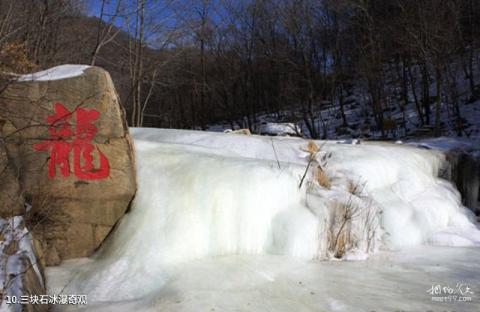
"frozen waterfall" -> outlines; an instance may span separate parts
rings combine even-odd
[[[52,292],[65,287],[66,292],[88,294],[91,301],[133,300],[155,292],[162,288],[178,265],[196,259],[228,255],[260,255],[265,254],[289,256],[298,259],[323,259],[327,253],[329,244],[326,234],[331,218],[331,205],[354,201],[360,205],[371,205],[379,224],[368,247],[365,242],[363,222],[352,224],[357,240],[345,258],[365,258],[366,254],[381,247],[394,250],[424,244],[458,246],[480,246],[480,233],[474,224],[470,212],[461,205],[458,193],[450,183],[436,177],[444,159],[442,153],[398,144],[375,143],[347,144],[343,142],[317,142],[322,152],[332,153],[325,170],[331,182],[330,188],[314,187],[309,182],[299,189],[299,183],[307,168],[308,155],[304,147],[307,141],[295,138],[277,138],[191,131],[151,129],[132,129],[135,145],[139,188],[131,210],[123,219],[95,257],[78,262],[66,263],[55,271],[56,277],[50,286]],[[348,187],[352,181],[362,186],[362,191],[353,197]]]

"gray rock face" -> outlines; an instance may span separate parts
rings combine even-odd
[[[480,151],[468,151],[457,149],[446,152],[446,158],[450,165],[448,172],[445,177],[446,178],[454,183],[462,196],[462,203],[473,211],[476,215],[480,215]]]

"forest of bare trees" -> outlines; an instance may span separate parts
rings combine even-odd
[[[308,137],[327,138],[329,124],[323,121],[322,109],[337,107],[340,127],[353,127],[346,115],[353,95],[358,99],[369,125],[385,137],[391,128],[406,130],[407,107],[413,107],[417,122],[416,127],[440,135],[447,122],[454,124],[458,135],[464,135],[465,122],[461,107],[479,97],[480,2],[473,0],[165,0],[38,0],[0,0],[0,71],[21,73],[67,63],[80,63],[100,66],[110,71],[127,112],[130,125],[193,129],[205,129],[210,125],[221,122],[234,127],[254,129],[261,115],[272,114],[282,121],[303,123]],[[400,117],[391,117],[394,110],[400,112]],[[443,111],[448,112],[449,120],[445,120]]]

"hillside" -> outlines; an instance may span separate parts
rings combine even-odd
[[[247,128],[254,133],[263,121],[298,123],[307,138],[334,138],[395,139],[424,136],[478,136],[477,115],[478,110],[480,6],[476,1],[408,1],[358,2],[353,0],[284,2],[280,1],[198,2],[179,1],[175,3],[138,0],[119,6],[119,1],[103,2],[83,10],[80,2],[55,2],[51,0],[31,6],[26,0],[18,1],[9,0],[2,4],[5,14],[0,16],[8,32],[0,33],[0,47],[15,43],[37,70],[63,64],[90,64],[95,50],[95,65],[103,67],[111,73],[131,125],[183,129],[208,129]],[[17,71],[32,71],[31,65]]]

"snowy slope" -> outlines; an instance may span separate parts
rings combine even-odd
[[[348,127],[344,126],[340,108],[338,100],[330,101],[321,101],[313,105],[314,125],[320,137],[328,139],[364,138],[369,139],[397,139],[412,138],[417,139],[434,134],[427,131],[429,127],[423,127],[419,119],[412,91],[410,85],[408,93],[409,100],[403,111],[402,88],[397,84],[396,72],[389,72],[386,77],[391,77],[385,84],[385,98],[383,104],[383,116],[385,120],[390,121],[390,126],[386,130],[384,138],[377,127],[371,106],[371,97],[366,91],[368,87],[361,77],[355,77],[352,82],[352,88],[345,94],[344,103],[345,116]],[[450,99],[443,93],[440,113],[442,136],[457,137],[480,140],[480,100],[471,97],[468,80],[464,75],[458,73],[456,87],[458,92],[459,116],[457,116]],[[256,124],[252,125],[252,130],[256,133],[261,133],[259,127],[263,123],[296,123],[305,137],[312,137],[305,123],[303,109],[296,103],[290,103],[291,105],[277,112],[261,112],[254,116]],[[233,126],[238,128],[247,127],[246,117],[233,121],[211,124],[206,128],[212,131],[223,131]],[[432,79],[430,87],[431,113],[430,128],[435,124],[434,110],[436,93],[435,83]],[[415,87],[417,96],[422,93],[419,76]],[[480,77],[474,77],[477,82]],[[417,99],[421,105],[421,99]],[[459,66],[458,72],[462,71]],[[445,91],[448,86],[444,86]]]
[[[332,181],[329,189],[316,186],[311,182],[298,186],[307,166],[308,153],[304,152],[307,141],[294,138],[277,138],[191,131],[154,129],[132,129],[136,151],[139,189],[130,213],[124,217],[114,233],[95,258],[80,266],[65,266],[65,276],[72,277],[64,291],[80,294],[88,294],[92,301],[109,301],[116,297],[122,300],[138,298],[159,290],[169,280],[172,270],[186,262],[199,258],[237,254],[279,254],[307,260],[328,258],[326,233],[331,205],[352,201],[360,205],[370,203],[383,228],[376,231],[369,247],[362,234],[361,222],[351,225],[359,240],[344,258],[364,258],[366,252],[374,252],[380,247],[396,249],[424,244],[464,246],[480,246],[480,234],[469,211],[461,206],[459,195],[450,183],[436,178],[444,159],[442,153],[399,144],[374,143],[362,144],[343,144],[339,142],[317,142],[323,152],[332,155],[324,169]],[[364,190],[353,197],[346,189],[353,180],[364,186]],[[50,287],[51,292],[63,288],[57,272]]]

